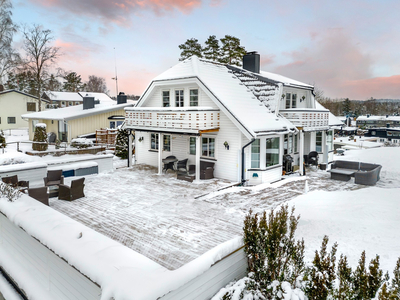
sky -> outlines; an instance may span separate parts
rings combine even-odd
[[[87,82],[89,74],[104,77],[111,96],[116,95],[116,82],[112,79],[117,72],[119,92],[141,95],[153,78],[179,62],[180,52],[179,45],[191,38],[197,38],[202,45],[211,34],[219,39],[227,35],[236,36],[247,51],[257,51],[261,56],[261,70],[277,73],[315,86],[323,92],[325,97],[364,100],[372,98],[400,98],[400,19],[398,15],[400,0],[258,0],[52,0],[13,0],[13,19],[16,24],[39,24],[53,32],[55,46],[60,47],[63,54],[58,61],[58,66],[68,71],[75,71]],[[14,45],[19,48],[22,44],[21,35],[15,35]]]

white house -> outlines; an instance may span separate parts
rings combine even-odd
[[[22,92],[12,89],[14,90],[8,90],[0,91],[0,129],[10,129],[28,127],[28,122],[22,119],[20,115],[35,112],[39,110],[38,98],[32,95]],[[42,101],[41,109],[44,110],[47,101]]]
[[[297,166],[303,166],[303,155],[315,150],[320,153],[320,160],[328,162],[329,153],[333,150],[333,133],[329,126],[339,123],[329,111],[317,103],[314,98],[314,87],[279,75],[260,71],[259,66],[260,57],[256,52],[245,54],[243,68],[212,62],[193,56],[181,62],[155,78],[142,95],[136,107],[125,108],[126,116],[126,128],[136,131],[135,156],[136,162],[157,166],[161,175],[163,166],[162,159],[172,154],[180,160],[188,158],[189,165],[195,165],[196,179],[199,179],[200,161],[214,162],[214,177],[253,184],[279,180],[282,175],[283,156],[289,154]]]

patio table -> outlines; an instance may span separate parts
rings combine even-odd
[[[174,171],[175,171],[174,164],[174,163],[178,161],[178,159],[176,158],[164,158],[166,159],[162,159],[162,161],[164,164],[164,165],[163,169],[166,173],[168,169],[170,169]]]

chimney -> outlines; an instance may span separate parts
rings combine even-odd
[[[247,52],[246,55],[243,56],[243,69],[256,73],[259,73],[260,71],[260,55],[255,51],[253,52]]]
[[[83,97],[83,108],[84,110],[89,109],[90,109],[94,108],[95,104],[94,97]]]
[[[122,104],[127,103],[127,96],[123,93],[125,92],[120,92],[118,96],[117,97],[117,104]]]

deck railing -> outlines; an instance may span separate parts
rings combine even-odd
[[[313,110],[309,109],[305,110],[297,109],[289,109],[287,110],[280,110],[280,113],[294,125],[297,127],[309,128],[313,128],[324,127],[329,126],[329,110]]]
[[[164,128],[200,130],[215,128],[219,128],[220,124],[220,114],[218,110],[212,109],[196,110],[158,109],[160,110],[148,109],[150,110],[143,109],[131,108],[130,110],[126,109],[126,113],[125,120],[127,128],[147,127],[152,128]]]

